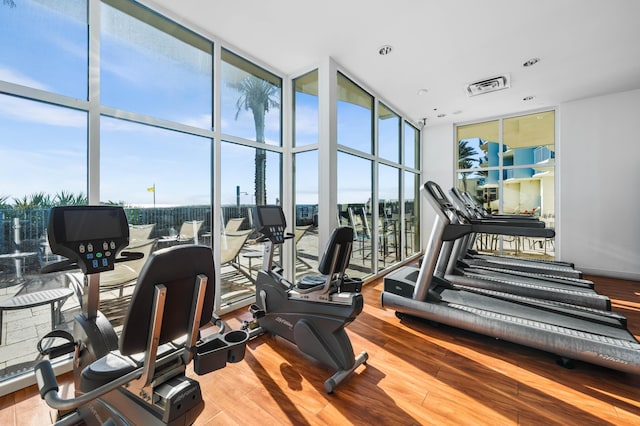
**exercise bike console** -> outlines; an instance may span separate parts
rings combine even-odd
[[[109,206],[67,206],[52,209],[48,229],[49,243],[53,252],[75,260],[84,274],[94,274],[114,269],[116,254],[128,245],[129,234],[126,216],[122,208]]]
[[[285,239],[289,238],[290,234],[285,234],[286,221],[282,209],[278,206],[259,206],[254,211],[254,217],[258,230],[264,235],[262,236],[275,244],[283,244]]]

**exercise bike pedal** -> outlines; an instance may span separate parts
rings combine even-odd
[[[37,348],[39,352],[43,357],[47,357],[50,359],[54,359],[67,354],[75,352],[82,342],[76,341],[71,333],[63,330],[53,330],[45,335],[38,341]],[[59,338],[66,340],[66,342],[56,346],[50,347],[43,347],[43,341],[50,339],[54,339]]]
[[[254,319],[255,320],[259,319],[265,316],[266,314],[265,310],[261,308],[257,305],[253,304],[249,306],[249,311],[252,315]]]

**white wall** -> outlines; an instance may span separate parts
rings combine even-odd
[[[640,89],[567,103],[560,106],[559,135],[559,148],[556,174],[559,180],[558,215],[556,226],[559,233],[559,247],[562,259],[574,261],[577,267],[586,272],[601,275],[640,280],[640,137],[638,133],[640,114]]]
[[[455,161],[454,156],[455,151],[454,130],[453,125],[440,125],[442,126],[427,127],[423,129],[423,142],[422,146],[423,164],[423,180],[422,184],[430,180],[439,184],[446,193],[450,190],[454,183],[454,165]],[[421,213],[422,247],[426,247],[436,216],[435,212],[429,203],[425,201],[424,196],[421,195],[423,201],[421,205]]]

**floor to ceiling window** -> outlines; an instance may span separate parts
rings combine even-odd
[[[255,242],[257,236],[252,224],[251,209],[257,205],[273,204],[282,205],[281,179],[282,135],[281,124],[282,82],[280,78],[231,52],[223,48],[221,71],[221,130],[223,139],[220,156],[221,172],[220,182],[222,231],[220,238],[221,294],[223,305],[230,305],[254,297],[257,271],[262,265],[262,244]]]
[[[99,127],[100,165],[100,203],[117,204],[125,207],[130,225],[130,243],[126,250],[142,252],[146,258],[153,250],[186,243],[199,243],[211,245],[212,163],[212,87],[213,43],[130,1],[104,0],[100,5],[100,35],[99,87],[90,86],[90,94],[99,96],[102,114],[91,123]],[[124,274],[120,271],[101,274],[102,289],[118,288],[117,292],[104,291],[101,295],[101,310],[113,324],[119,324],[123,319],[132,286],[145,262],[124,264],[134,273]]]
[[[45,2],[34,0],[23,0],[11,3],[4,1],[0,6],[0,27],[6,37],[0,45],[0,80],[72,98],[83,100],[87,100],[88,80],[87,66],[88,60],[88,39],[87,0],[54,0]]]
[[[378,272],[420,251],[418,223],[419,213],[419,199],[416,193],[420,172],[420,132],[385,104],[377,100],[365,90],[342,74],[338,72],[337,109],[338,178],[337,183],[338,215],[339,223],[353,227],[355,232],[354,248],[350,267],[364,276]]]
[[[295,254],[295,276],[299,277],[305,274],[316,271],[319,258],[318,235],[319,198],[318,189],[318,136],[319,130],[318,117],[319,111],[318,100],[318,71],[314,70],[293,80],[293,133],[294,167],[294,185],[295,228],[294,232]]]
[[[130,222],[129,250],[149,255],[155,248],[187,242],[211,244],[213,107],[213,43],[128,0],[104,0],[91,10],[100,15],[99,25],[89,27],[88,1],[25,1],[1,3],[0,26],[11,34],[11,42],[0,44],[0,151],[7,164],[0,171],[3,184],[0,195],[0,298],[8,301],[30,293],[69,288],[73,280],[85,281],[77,270],[42,275],[39,270],[45,263],[61,259],[50,251],[46,233],[50,206],[95,203],[122,205]],[[38,358],[36,342],[52,328],[73,329],[73,317],[80,311],[80,293],[65,299],[60,318],[50,319],[49,303],[3,314],[0,354],[1,381],[28,372]],[[144,261],[118,264],[116,270],[101,277],[100,309],[117,329],[127,309],[127,302]]]
[[[320,206],[321,142],[318,70],[292,80],[293,102],[287,109],[293,129],[291,140],[283,138],[282,77],[157,13],[131,0],[25,0],[0,3],[0,29],[11,37],[0,45],[0,158],[6,160],[0,172],[0,301],[47,289],[67,288],[72,280],[82,280],[77,271],[41,275],[41,264],[60,258],[51,252],[46,236],[49,208],[54,205],[99,203],[123,206],[130,224],[130,250],[148,254],[161,247],[193,242],[211,246],[221,275],[218,308],[227,309],[249,303],[254,296],[254,282],[262,261],[262,248],[252,222],[250,208],[262,204],[284,205],[290,230],[295,234],[296,274],[318,268],[318,217],[327,206]],[[420,251],[417,228],[420,132],[393,109],[339,72],[337,88],[337,186],[338,222],[357,229],[350,274],[362,278]],[[30,371],[37,358],[36,341],[54,327],[70,330],[81,307],[76,294],[62,305],[62,318],[51,324],[48,305],[4,313],[0,346],[0,381]],[[121,319],[143,261],[105,277],[101,308],[116,325]],[[283,176],[283,163],[295,175]]]
[[[544,111],[535,113],[457,127],[458,152],[457,159],[458,188],[469,193],[481,208],[490,213],[501,213],[533,215],[544,221],[549,228],[555,228],[554,170],[555,166],[555,111]],[[477,239],[478,248],[485,250],[501,251],[520,256],[541,257],[554,257],[554,239],[488,236],[484,235]]]
[[[87,105],[88,91],[88,30],[86,1],[25,1],[0,3],[0,26],[3,38],[0,48],[0,155],[4,166],[0,167],[0,289],[0,300],[17,301],[26,295],[67,286],[62,273],[40,274],[42,264],[55,258],[48,248],[46,233],[50,206],[87,203],[88,123]],[[4,312],[1,325],[0,358],[0,383],[30,371],[37,358],[36,341],[54,326],[63,326],[72,319],[78,305],[68,302],[61,324],[52,324],[48,304],[25,309]]]
[[[403,182],[404,187],[403,194],[404,217],[402,230],[404,237],[403,241],[404,253],[405,256],[410,256],[420,252],[420,189],[422,184],[420,172],[420,134],[419,130],[409,123],[405,122],[403,129],[404,146],[403,159],[403,163],[405,167]]]
[[[337,126],[338,160],[337,167],[337,195],[339,223],[351,226],[354,230],[355,238],[350,267],[357,270],[362,274],[368,275],[374,272],[373,264],[374,260],[372,239],[374,236],[371,229],[373,193],[372,171],[373,165],[373,121],[374,97],[339,72],[338,77]]]

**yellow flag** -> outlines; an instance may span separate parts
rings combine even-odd
[[[148,187],[147,190],[149,192],[155,192],[155,185],[151,187]]]

